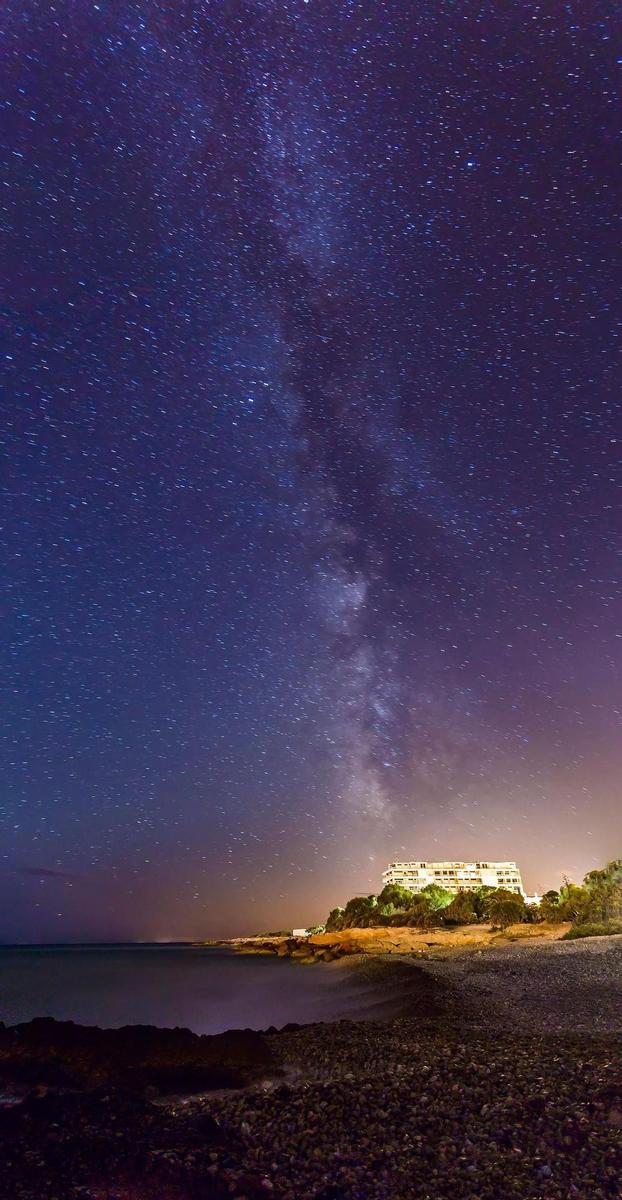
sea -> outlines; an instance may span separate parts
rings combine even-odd
[[[133,1024],[188,1028],[199,1034],[214,1034],[228,1029],[281,1027],[291,1022],[306,1023],[366,1017],[374,998],[372,990],[341,962],[309,965],[269,956],[244,956],[225,948],[206,948],[182,944],[133,945],[96,945],[0,947],[0,1020],[9,1025],[44,1016],[112,1028]]]

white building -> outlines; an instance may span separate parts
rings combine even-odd
[[[383,886],[390,884],[398,884],[418,893],[430,884],[437,884],[452,892],[486,886],[510,890],[525,896],[520,872],[515,862],[498,862],[482,861],[469,863],[465,862],[445,862],[416,861],[412,862],[392,862],[383,873]]]

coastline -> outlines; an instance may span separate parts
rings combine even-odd
[[[378,1009],[364,1019],[265,1030],[247,1040],[255,1065],[245,1077],[206,1081],[208,1092],[179,1086],[176,1094],[167,1093],[173,1078],[129,1070],[131,1055],[155,1053],[158,1071],[165,1063],[164,1040],[190,1071],[197,1046],[206,1065],[217,1063],[219,1036],[202,1038],[180,1031],[130,1029],[111,1031],[38,1029],[39,1048],[45,1059],[45,1034],[55,1033],[50,1059],[59,1067],[76,1038],[91,1066],[96,1042],[105,1062],[121,1065],[121,1075],[91,1073],[82,1085],[36,1086],[34,1076],[24,1102],[0,1111],[0,1164],[9,1194],[19,1200],[185,1200],[262,1200],[387,1200],[451,1200],[610,1200],[618,1196],[622,1159],[622,937],[606,937],[566,943],[532,938],[528,944],[497,943],[483,952],[426,957],[358,953],[326,969],[370,989]],[[237,1033],[219,1037],[235,1056]],[[3,1030],[10,1044],[17,1031]]]
[[[553,924],[543,922],[534,925],[516,924],[503,931],[488,925],[472,925],[443,928],[422,929],[409,927],[354,929],[295,937],[285,935],[273,937],[263,936],[208,940],[197,945],[226,948],[243,955],[267,955],[290,958],[308,964],[334,961],[348,956],[363,956],[414,955],[424,958],[467,955],[492,948],[517,943],[558,941],[571,927],[569,923]]]

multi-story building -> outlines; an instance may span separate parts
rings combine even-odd
[[[437,884],[452,892],[486,886],[505,889],[525,895],[520,872],[515,862],[445,862],[416,861],[412,862],[392,862],[383,873],[383,886],[390,884],[398,884],[407,888],[415,893],[420,892],[430,884]]]

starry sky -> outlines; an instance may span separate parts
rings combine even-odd
[[[620,698],[620,303],[619,144],[622,22],[613,4],[353,0],[5,0],[2,13],[2,482],[2,705],[0,768],[0,939],[25,941],[219,936],[310,923],[356,892],[380,890],[382,869],[393,858],[517,858],[529,889],[552,887],[622,853]]]

